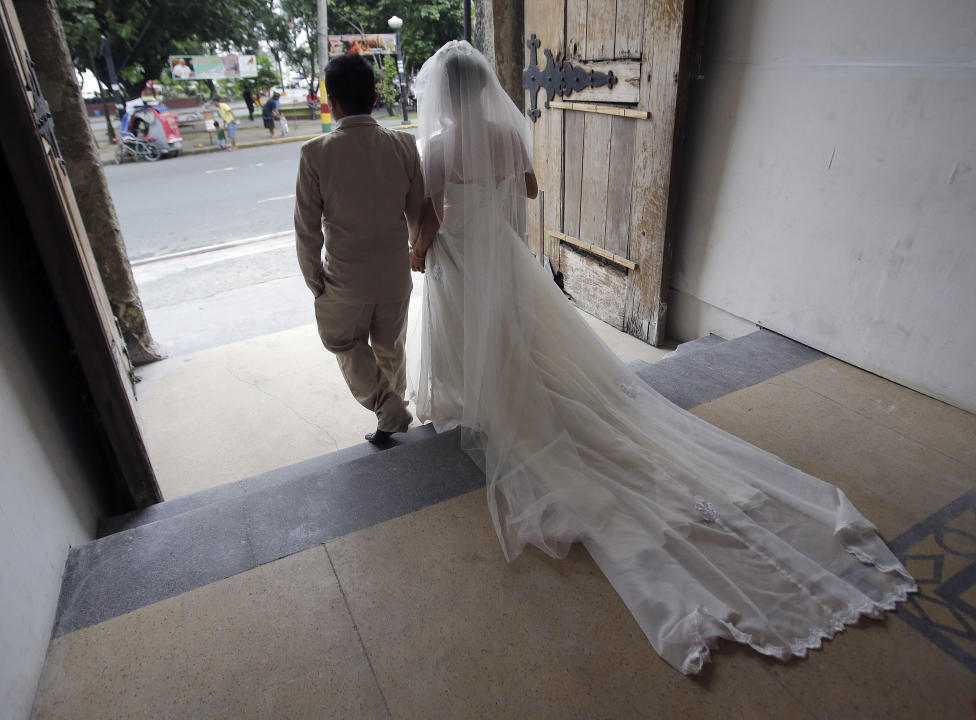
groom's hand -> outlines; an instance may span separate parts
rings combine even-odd
[[[422,256],[418,256],[413,249],[410,249],[409,255],[411,270],[422,273],[425,273],[425,258]]]

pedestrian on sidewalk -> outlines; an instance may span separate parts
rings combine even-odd
[[[225,132],[222,127],[219,120],[215,119],[214,121],[214,127],[217,141],[218,149],[226,149],[226,143]]]
[[[245,86],[242,93],[243,99],[247,107],[250,121],[254,121],[254,100],[250,86]]]
[[[274,137],[275,121],[275,116],[278,109],[279,99],[280,95],[276,91],[264,104],[262,111],[262,115],[264,127],[268,129],[271,137]]]
[[[298,257],[303,276],[313,295],[316,321],[323,345],[335,355],[353,397],[377,416],[377,430],[365,436],[369,442],[384,443],[393,433],[406,431],[413,420],[404,398],[406,387],[405,341],[407,313],[412,286],[407,236],[416,236],[425,189],[416,143],[410,135],[381,127],[369,114],[376,99],[375,77],[371,65],[359,55],[344,55],[331,60],[325,70],[325,83],[335,123],[334,130],[303,144],[296,187],[295,224]]]
[[[231,150],[237,150],[236,133],[238,124],[234,113],[230,106],[218,96],[214,98],[217,103],[217,110],[223,122],[224,127],[231,144]]]

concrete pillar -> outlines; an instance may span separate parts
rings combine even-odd
[[[474,0],[475,20],[473,31],[472,42],[488,59],[494,68],[502,86],[518,107],[524,111],[524,91],[522,87],[522,72],[524,60],[524,0]]]
[[[66,42],[63,28],[54,0],[15,0],[14,4],[22,27],[31,29],[25,36],[41,89],[54,117],[56,136],[95,259],[113,311],[119,322],[133,365],[142,365],[162,358],[154,344],[138,294],[113,204],[100,162],[95,139],[92,133]]]

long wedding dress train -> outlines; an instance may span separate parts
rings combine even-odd
[[[490,201],[471,202],[477,191],[471,186],[447,185],[444,224],[428,255],[419,350],[411,353],[411,377],[418,418],[432,421],[438,432],[461,425],[473,430],[467,439],[487,471],[489,508],[506,558],[511,560],[529,543],[559,558],[579,539],[618,592],[659,654],[682,673],[698,673],[718,637],[747,643],[760,652],[783,659],[803,654],[863,615],[878,617],[916,588],[913,580],[842,491],[679,409],[641,381],[593,333],[512,230],[505,232]],[[489,235],[497,253],[502,244],[512,273],[504,291],[485,289],[496,280],[476,273]],[[464,358],[470,332],[478,332],[483,358]],[[464,377],[467,367],[480,374],[478,379]],[[486,308],[487,292],[499,302]]]
[[[557,558],[580,540],[613,585],[658,653],[682,673],[698,673],[719,638],[737,641],[780,659],[805,653],[863,615],[878,617],[915,589],[915,582],[840,489],[791,467],[778,458],[679,409],[636,377],[596,336],[529,252],[522,238],[529,137],[524,122],[478,54],[466,43],[449,43],[420,71],[420,143],[430,195],[442,201],[439,232],[428,253],[421,323],[408,342],[409,383],[418,418],[432,421],[438,431],[462,426],[466,448],[486,471],[488,506],[506,559],[513,560],[528,543]]]

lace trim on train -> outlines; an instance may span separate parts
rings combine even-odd
[[[640,387],[638,384],[630,382],[622,378],[616,382],[618,388],[626,395],[632,398],[636,398],[640,391]]]
[[[879,618],[886,612],[894,610],[897,603],[906,601],[909,593],[917,592],[917,586],[913,578],[904,571],[900,565],[888,565],[876,562],[862,549],[853,544],[854,537],[844,544],[844,549],[859,560],[874,567],[881,572],[888,573],[894,572],[905,580],[905,584],[885,596],[883,600],[851,604],[843,611],[833,614],[833,620],[826,626],[813,627],[805,638],[791,642],[788,646],[756,643],[751,635],[740,630],[727,621],[719,621],[728,631],[735,641],[748,645],[762,654],[785,660],[793,656],[805,657],[809,650],[819,649],[825,639],[829,640],[846,627],[856,624],[862,617]],[[713,637],[711,643],[701,634],[705,616],[699,609],[694,614],[693,646],[689,649],[680,671],[685,674],[697,674],[709,659],[711,651],[717,644],[717,639]],[[855,530],[852,526],[841,528],[841,532]]]

